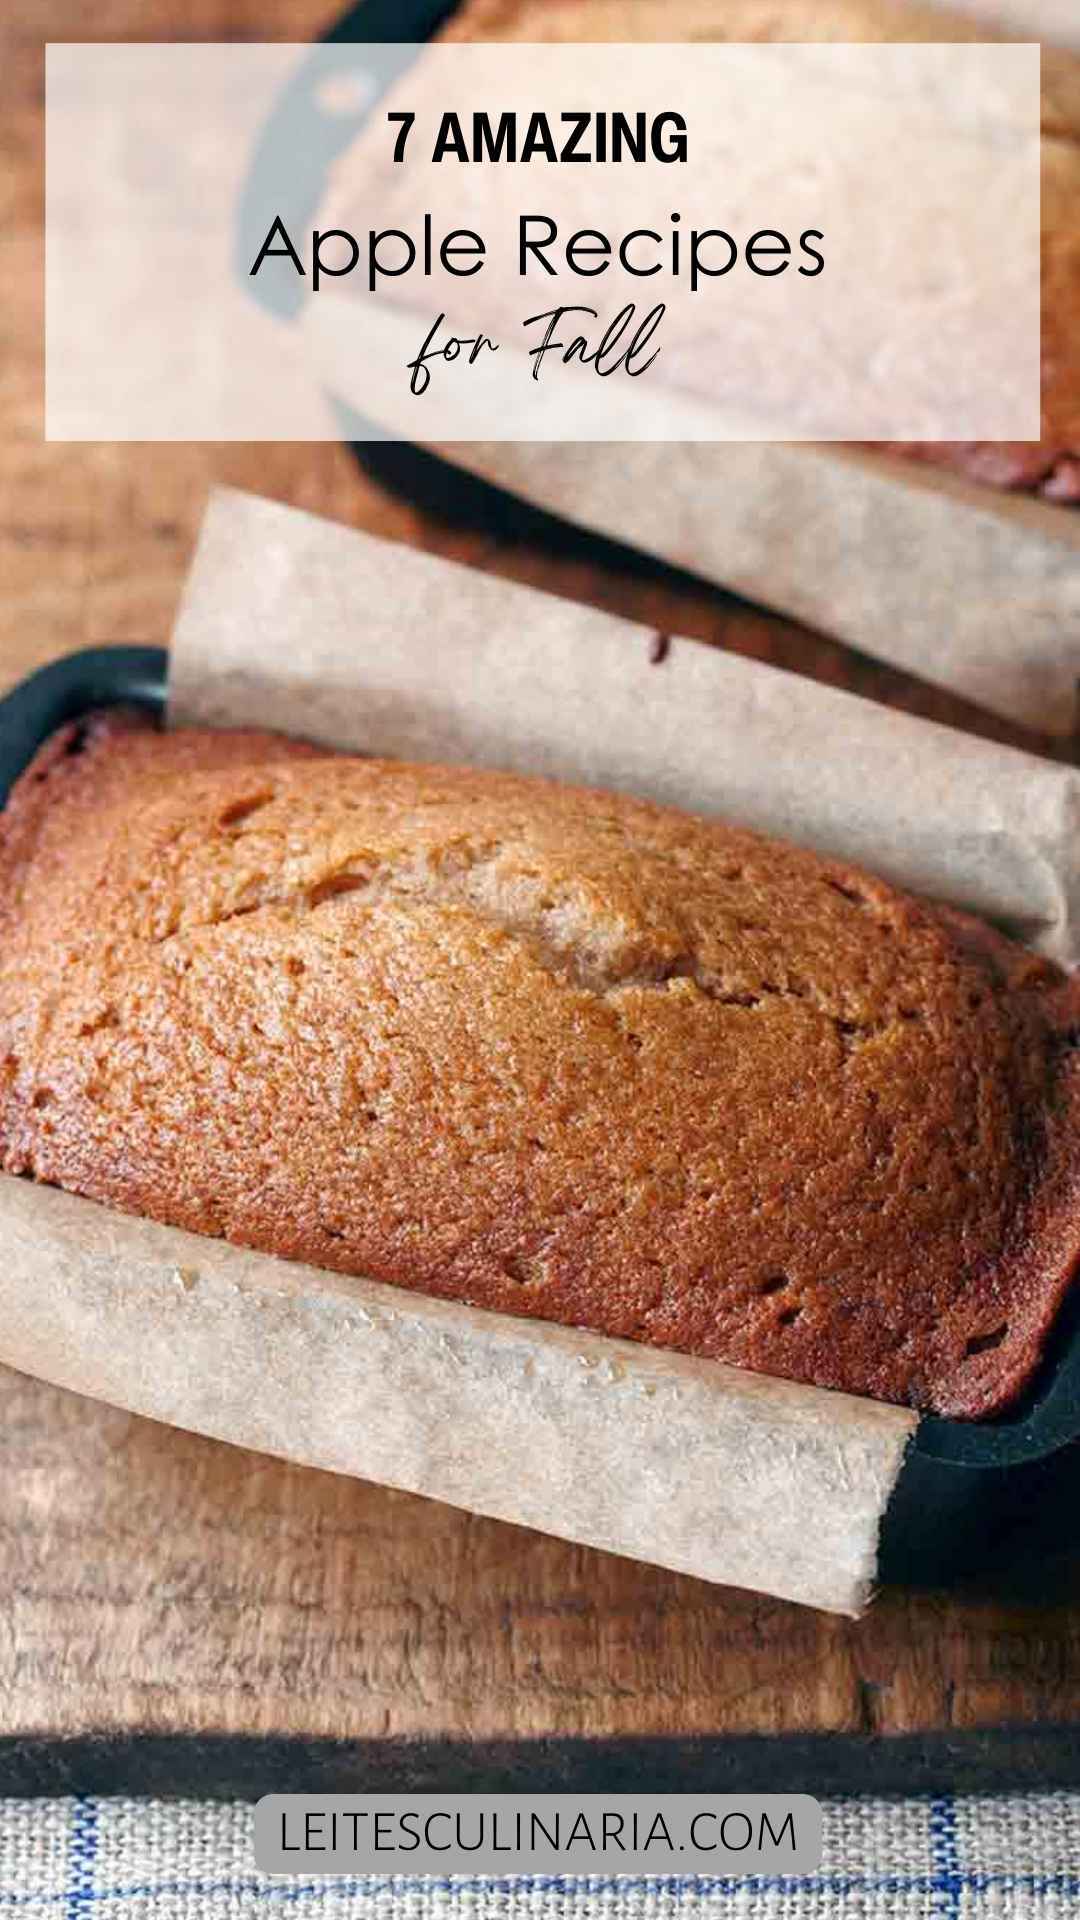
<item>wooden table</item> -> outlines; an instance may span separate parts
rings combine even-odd
[[[860,1625],[697,1583],[373,1487],[276,1463],[106,1409],[8,1372],[0,1372],[0,1792],[57,1785],[203,1790],[427,1781],[523,1779],[615,1785],[646,1773],[651,1783],[888,1786],[1080,1779],[1080,1476],[1069,1462],[1026,1530],[1006,1544],[994,1579],[963,1595],[886,1593]],[[335,446],[225,447],[45,446],[41,440],[41,112],[43,39],[86,37],[85,11],[71,0],[7,0],[0,68],[0,689],[56,654],[92,643],[165,638],[210,481],[226,480],[952,722],[1033,744],[945,697],[712,589],[569,537],[546,551],[532,531],[462,528],[398,499]],[[305,0],[101,0],[95,31],[111,38],[311,37],[327,22],[325,9]]]

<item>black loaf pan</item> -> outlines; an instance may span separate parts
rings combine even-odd
[[[1076,1490],[1080,1475],[1080,1450],[1069,1457],[1069,1448],[1080,1436],[1080,1285],[1061,1314],[1046,1360],[1025,1402],[1010,1416],[981,1424],[926,1418],[920,1423],[884,1521],[881,1570],[885,1579],[932,1583],[976,1571],[993,1556],[1007,1526],[1040,1503],[1061,1504],[1080,1544]],[[121,646],[80,651],[42,668],[0,700],[0,803],[39,747],[56,728],[106,706],[133,705],[161,717],[166,699],[167,653],[160,648]]]

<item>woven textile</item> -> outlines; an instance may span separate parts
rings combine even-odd
[[[251,1865],[251,1808],[248,1804],[96,1798],[0,1802],[0,1914],[57,1920],[268,1920],[278,1914],[309,1920],[527,1920],[786,1920],[1007,1920],[1080,1914],[1080,1794],[833,1801],[825,1804],[825,1856],[821,1872],[807,1878],[720,1880],[708,1878],[278,1879],[258,1875]]]

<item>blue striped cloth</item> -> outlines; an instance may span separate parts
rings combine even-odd
[[[494,1879],[344,1878],[270,1879],[251,1866],[251,1806],[240,1802],[162,1801],[88,1797],[0,1801],[0,1913],[61,1920],[249,1920],[287,1914],[315,1920],[550,1920],[899,1920],[1056,1920],[1080,1911],[1080,1795],[1059,1792],[1036,1795],[833,1800],[825,1803],[825,1855],[821,1871],[808,1877],[775,1879],[510,1877]]]

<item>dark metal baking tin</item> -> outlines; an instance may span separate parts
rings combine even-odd
[[[5,803],[12,786],[44,741],[60,727],[103,707],[134,706],[160,716],[165,706],[168,655],[163,648],[136,646],[110,646],[83,650],[56,660],[32,674],[0,700],[0,804]]]
[[[1080,1288],[1061,1314],[1048,1358],[1024,1404],[1009,1417],[977,1424],[925,1417],[919,1425],[886,1516],[883,1535],[883,1577],[925,1582],[979,1567],[1007,1524],[1067,1478],[1066,1515],[1076,1516],[1074,1475],[1080,1474],[1080,1452],[1066,1465],[1065,1455],[1080,1435]],[[165,701],[167,654],[159,648],[120,646],[81,651],[38,670],[0,701],[0,801],[43,742],[57,727],[107,706],[133,705],[160,717]]]

